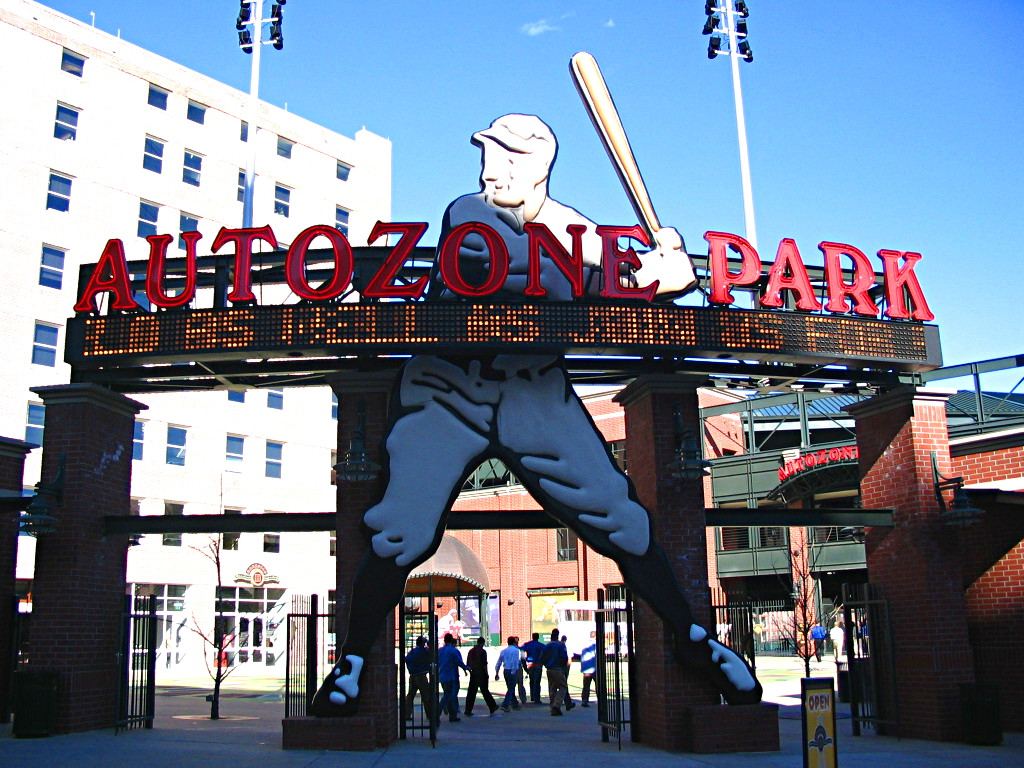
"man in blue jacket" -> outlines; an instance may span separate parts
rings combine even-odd
[[[530,641],[523,644],[522,649],[526,654],[526,669],[530,682],[530,701],[535,704],[541,704],[541,686],[543,671],[541,660],[545,645],[539,641],[539,633],[534,632]]]
[[[447,712],[450,722],[460,722],[458,696],[460,684],[458,672],[460,668],[468,675],[470,668],[465,664],[460,650],[455,644],[454,636],[450,633],[444,635],[444,643],[438,652],[438,680],[444,692],[439,703],[440,711]]]

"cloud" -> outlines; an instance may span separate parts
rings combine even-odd
[[[615,23],[613,18],[609,18],[603,25],[605,28],[611,28],[615,27]]]
[[[558,31],[560,28],[549,23],[549,19],[542,19],[537,21],[523,24],[521,28],[522,32],[530,36],[535,36],[552,31]]]

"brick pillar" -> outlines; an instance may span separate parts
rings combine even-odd
[[[969,639],[962,570],[957,540],[959,530],[943,525],[934,493],[930,453],[936,451],[940,472],[949,477],[949,449],[945,405],[950,392],[907,387],[849,406],[846,410],[854,417],[860,454],[861,497],[864,508],[893,507],[894,528],[868,528],[865,542],[870,583],[880,585],[889,604],[895,642],[898,707],[902,736],[941,740],[961,739],[962,719],[958,684],[974,682],[974,666]],[[894,712],[883,710],[882,717],[892,717]]]
[[[346,719],[367,722],[358,729],[372,729],[375,747],[385,747],[398,738],[397,667],[395,661],[395,621],[392,613],[381,630],[363,668],[360,679],[360,707],[358,717]],[[383,489],[383,471],[376,481],[362,482],[338,481],[337,512],[337,635],[340,641],[347,633],[349,618],[349,603],[355,572],[368,545],[362,522],[364,512],[379,499]],[[349,447],[352,433],[357,424],[357,411],[360,401],[366,405],[365,446],[370,459],[380,464],[384,463],[380,448],[387,428],[389,397],[395,377],[393,372],[348,373],[334,377],[329,382],[337,394],[339,403],[338,436],[338,455],[340,461]]]
[[[59,672],[56,731],[67,732],[112,727],[116,721],[119,637],[126,582],[127,536],[103,536],[102,518],[106,515],[126,515],[129,511],[134,416],[147,406],[93,384],[74,384],[32,388],[46,406],[41,480],[52,483],[56,476],[61,455],[65,460],[63,503],[53,512],[57,519],[56,531],[38,536],[33,591],[33,609],[29,669]]]
[[[0,723],[8,722],[11,674],[9,661],[13,653],[13,615],[15,608],[15,574],[16,568],[19,512],[15,509],[9,510],[0,507]],[[0,437],[0,492],[6,492],[15,497],[20,497],[23,486],[23,472],[25,456],[34,446],[23,441]]]

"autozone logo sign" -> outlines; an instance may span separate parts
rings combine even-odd
[[[831,464],[856,461],[859,457],[859,448],[855,445],[850,445],[811,452],[786,462],[778,471],[779,481],[781,482],[795,475],[808,470]]]

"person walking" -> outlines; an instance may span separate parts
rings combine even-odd
[[[574,656],[568,653],[568,639],[566,635],[561,635],[560,641],[566,648],[565,679],[566,683],[564,700],[566,712],[574,708],[575,704],[572,699],[568,684],[571,668],[571,664],[573,660]]]
[[[582,695],[582,707],[590,707],[589,701],[591,688],[593,684],[596,698],[600,696],[595,678],[596,672],[597,654],[596,631],[592,630],[590,633],[590,643],[582,649],[580,656],[580,663],[583,680]]]
[[[539,633],[533,632],[532,639],[521,647],[525,654],[526,670],[530,684],[530,701],[534,704],[542,704],[541,688],[543,669],[540,658],[544,651],[545,645],[539,641]]]
[[[450,632],[444,635],[443,645],[438,652],[438,681],[442,687],[444,693],[439,702],[439,710],[448,714],[449,722],[460,722],[458,695],[460,682],[458,673],[460,668],[468,674],[470,669],[464,662],[461,652],[455,644],[455,638]]]
[[[836,619],[834,625],[829,633],[833,648],[834,659],[837,663],[844,650],[845,638],[845,630],[839,619]]]
[[[406,654],[405,661],[409,677],[409,689],[404,703],[403,714],[405,720],[413,720],[414,699],[418,691],[426,717],[431,720],[432,712],[432,704],[429,692],[429,680],[430,652],[427,646],[427,637],[421,636],[416,639],[415,647]]]
[[[568,656],[565,645],[560,640],[559,632],[556,628],[551,634],[551,641],[546,645],[542,658],[542,664],[547,671],[550,701],[550,715],[555,716],[563,716],[561,706],[567,693],[566,674],[568,663]]]
[[[478,689],[488,708],[491,716],[495,715],[498,708],[493,696],[489,690],[488,666],[487,653],[484,647],[485,640],[482,636],[477,638],[476,645],[470,649],[467,655],[467,660],[470,671],[470,677],[465,701],[464,714],[468,717],[472,717]]]
[[[519,710],[520,704],[516,697],[516,689],[521,661],[521,656],[517,638],[510,635],[507,639],[507,647],[500,653],[495,669],[495,680],[499,680],[499,673],[504,666],[504,679],[507,689],[501,709],[507,713],[512,709]]]
[[[817,620],[810,629],[810,637],[814,644],[813,652],[819,664],[822,660],[822,651],[827,635],[826,631]]]
[[[516,636],[516,644],[519,648],[520,658],[520,665],[516,677],[518,695],[518,699],[521,704],[526,704],[527,698],[524,684],[525,672],[525,661],[526,655],[520,643],[520,638]]]

